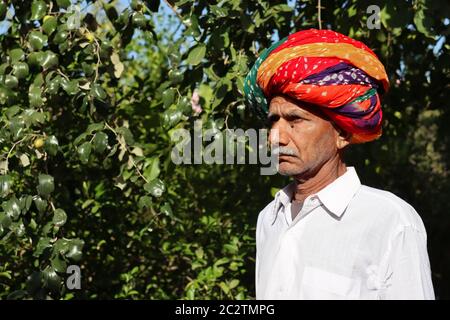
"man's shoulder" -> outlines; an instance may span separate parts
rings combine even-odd
[[[420,216],[412,205],[397,195],[389,191],[376,188],[365,185],[362,184],[356,196],[359,203],[370,208],[370,212],[374,212],[380,219],[386,219],[391,221],[395,221],[398,227],[412,227],[420,231],[425,231],[422,220]]]
[[[274,208],[276,200],[276,198],[273,198],[275,199],[271,199],[273,200],[271,201],[260,211],[259,215],[261,215],[267,212],[273,211],[271,210]]]
[[[273,198],[271,202],[270,202],[259,212],[258,217],[258,221],[262,221],[268,217],[273,212],[276,201],[276,197]]]

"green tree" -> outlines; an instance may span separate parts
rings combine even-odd
[[[414,205],[427,226],[436,293],[441,298],[450,297],[450,280],[445,272],[450,265],[448,228],[450,223],[447,195],[450,190],[448,177],[449,113],[447,109],[449,62],[447,45],[449,5],[436,1],[381,2],[381,29],[368,30],[366,9],[373,1],[321,1],[320,14],[315,1],[135,1],[102,1],[36,0],[25,6],[22,1],[0,1],[0,19],[5,30],[0,34],[0,172],[0,298],[70,299],[75,298],[178,299],[242,299],[254,297],[254,234],[257,214],[271,199],[273,191],[288,182],[281,176],[261,176],[257,165],[173,165],[170,156],[173,144],[169,136],[177,128],[193,129],[195,120],[202,120],[206,129],[247,128],[261,126],[247,109],[242,96],[243,79],[260,52],[275,40],[301,29],[315,27],[330,28],[364,41],[380,56],[388,71],[392,87],[384,102],[385,125],[383,137],[372,144],[352,147],[348,155],[348,163],[356,166],[364,183],[393,191]],[[79,264],[82,274],[81,290],[68,290],[65,285],[66,269],[69,264]],[[192,108],[191,99],[195,91],[199,93],[201,110]]]

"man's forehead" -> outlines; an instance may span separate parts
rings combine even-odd
[[[291,113],[306,114],[310,114],[309,107],[306,106],[301,103],[290,100],[283,97],[279,98],[280,97],[274,97],[270,102],[269,109],[269,113],[274,114],[282,114],[286,113],[293,114]]]
[[[319,118],[328,121],[330,121],[329,117],[317,106],[310,105],[301,101],[296,101],[289,97],[280,96],[276,96],[269,102],[269,111],[268,118],[272,115],[285,116],[297,115],[305,117],[309,117],[311,119],[315,118]]]

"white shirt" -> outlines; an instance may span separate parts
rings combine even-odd
[[[347,171],[320,191],[307,197],[302,208],[292,222],[290,204],[295,185],[295,181],[276,193],[274,200],[261,211],[258,217],[256,235],[256,299],[435,299],[426,244],[427,235],[422,220],[412,206],[392,193],[366,186],[361,184],[354,167],[347,167]]]

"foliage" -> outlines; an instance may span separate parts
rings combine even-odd
[[[29,6],[17,0],[0,2],[0,17],[6,30],[0,37],[0,146],[2,154],[0,160],[0,298],[70,299],[74,298],[175,299],[244,299],[254,297],[254,235],[257,213],[271,200],[271,189],[283,186],[288,180],[278,176],[261,176],[257,165],[174,165],[169,157],[173,144],[169,135],[177,128],[193,129],[195,120],[201,119],[206,128],[255,128],[254,116],[246,110],[242,96],[243,78],[260,51],[277,38],[298,30],[318,26],[316,1],[268,1],[132,1],[123,9],[123,2],[107,1],[33,0]],[[381,3],[381,30],[369,30],[366,26],[368,1],[322,1],[322,25],[364,41],[378,53],[387,68],[393,88],[384,101],[386,123],[383,137],[374,143],[352,148],[348,155],[349,165],[355,165],[364,183],[393,191],[414,205],[424,220],[429,234],[429,245],[437,295],[442,298],[450,296],[448,243],[449,207],[446,197],[450,189],[448,177],[449,111],[445,108],[449,69],[447,36],[449,7],[442,2],[425,0]],[[65,285],[67,265],[81,265],[81,290],[68,290]],[[202,111],[192,109],[191,98],[197,88]]]

